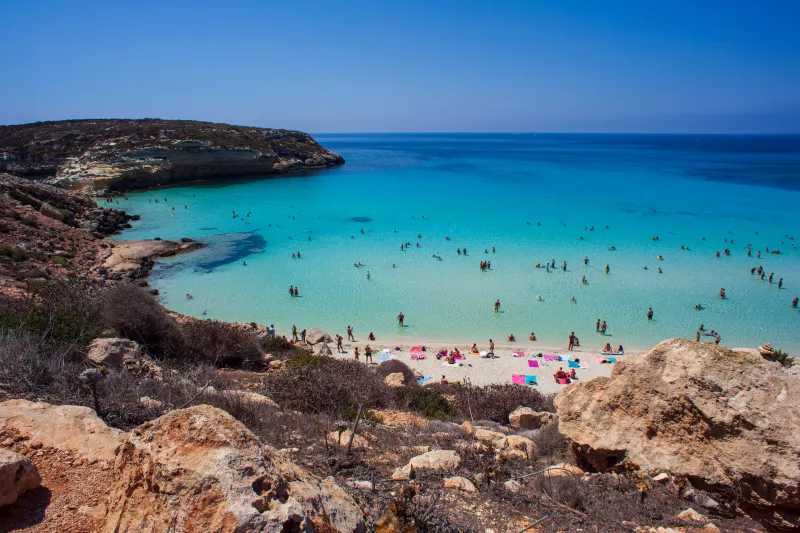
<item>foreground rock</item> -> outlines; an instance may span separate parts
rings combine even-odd
[[[603,377],[569,387],[556,397],[560,429],[574,444],[574,448],[584,462],[601,471],[614,468],[620,463],[655,473],[666,471],[688,478],[694,486],[726,494],[740,493],[740,506],[778,525],[800,527],[800,460],[800,377],[775,363],[765,361],[760,356],[680,339],[671,339],[660,344],[650,352],[627,358],[616,365],[610,377]]]
[[[117,450],[124,440],[125,435],[122,431],[108,427],[97,416],[94,411],[86,407],[74,406],[55,406],[45,403],[36,403],[24,400],[10,400],[0,403],[0,437],[27,440],[35,446],[41,446],[69,452],[91,463],[99,462],[108,466],[114,462]]]
[[[392,475],[392,479],[397,480],[413,479],[415,470],[448,471],[452,471],[457,469],[460,465],[461,459],[457,452],[452,450],[433,450],[414,457],[404,466],[396,469]]]
[[[344,164],[340,156],[322,147],[308,134],[295,131],[248,127],[193,121],[143,119],[139,120],[86,120],[56,121],[0,127],[0,170],[23,176],[49,176],[103,186],[113,190],[124,190],[171,184],[193,180],[230,176],[261,175]]]
[[[272,532],[279,531],[352,533],[364,531],[362,516],[352,499],[330,477],[322,480],[279,457],[274,450],[261,444],[251,432],[225,412],[207,405],[172,412],[133,430],[117,457],[115,467],[120,479],[111,491],[105,533],[122,533],[138,531],[212,531],[224,533]]]
[[[26,457],[11,451],[0,448],[0,506],[8,505],[16,501],[18,497],[31,489],[38,487],[41,481],[36,469],[32,462]]]
[[[515,429],[529,430],[539,429],[545,425],[551,423],[556,420],[555,414],[548,412],[539,412],[527,407],[519,407],[509,415],[509,426]]]
[[[103,338],[93,340],[89,347],[87,358],[97,365],[101,365],[113,369],[121,370],[123,367],[123,362],[127,360],[131,361],[135,361],[143,356],[143,351],[141,346],[134,341],[123,338]]]

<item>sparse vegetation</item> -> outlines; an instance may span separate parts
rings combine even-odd
[[[779,349],[775,351],[773,356],[775,360],[783,366],[788,368],[794,366],[795,362],[795,358],[792,357],[787,353]]]

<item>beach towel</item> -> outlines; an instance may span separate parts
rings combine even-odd
[[[607,359],[610,363],[614,363],[616,362],[616,358],[607,358]]]
[[[525,357],[525,355],[524,351],[519,351],[513,351],[512,354],[515,357]]]
[[[515,384],[525,385],[526,383],[526,376],[524,375],[512,375],[512,383]]]
[[[572,361],[569,361],[568,364],[568,368],[580,368],[580,364],[576,362]]]
[[[564,385],[568,385],[569,383],[569,381],[565,378],[560,378],[562,379],[557,379],[558,384]]]
[[[463,354],[459,355],[455,355],[454,358],[456,360],[464,360],[465,358]]]
[[[595,356],[594,359],[597,363],[602,363],[604,360],[604,358],[599,356]]]
[[[424,347],[422,346],[413,346],[412,349],[412,351],[419,352],[424,350]]]
[[[574,355],[568,354],[560,354],[557,356],[561,359],[560,360],[565,362],[571,360],[573,356]]]
[[[545,361],[554,361],[558,360],[557,356],[550,354],[544,354],[544,356],[543,356]]]
[[[530,375],[526,375],[525,378],[525,384],[531,386],[538,386],[537,377],[538,376]]]
[[[580,364],[580,368],[583,369],[589,369],[589,367],[588,363],[584,362],[581,362]]]
[[[395,354],[388,353],[384,353],[377,357],[379,361],[386,361],[391,360],[396,358]]]
[[[422,353],[411,353],[409,357],[413,360],[425,360],[426,358],[426,354]]]
[[[528,360],[528,366],[532,368],[538,368],[539,366],[539,362],[536,360]]]
[[[422,384],[432,379],[428,376],[424,376],[416,381],[418,382],[416,383]]]
[[[487,351],[480,351],[480,357],[486,357],[488,353]]]
[[[442,364],[442,366],[455,367],[461,366],[460,365],[460,364],[456,362],[452,363],[454,364],[450,364],[446,362]]]

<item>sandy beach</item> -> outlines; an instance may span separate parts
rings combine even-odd
[[[560,367],[567,371],[571,370],[566,361],[546,361],[544,357],[537,357],[536,354],[570,354],[586,367],[576,369],[577,381],[586,381],[599,376],[609,376],[614,364],[601,364],[594,359],[601,356],[600,350],[577,347],[571,353],[562,347],[544,346],[535,342],[495,343],[495,358],[483,358],[470,354],[471,345],[432,343],[420,342],[426,352],[413,351],[410,344],[390,344],[379,342],[347,342],[343,343],[345,353],[337,353],[335,343],[330,344],[333,355],[338,358],[353,358],[354,347],[359,347],[360,361],[364,362],[364,348],[368,343],[373,349],[373,360],[376,365],[390,357],[401,361],[431,378],[427,383],[438,382],[444,376],[450,383],[468,380],[475,385],[485,385],[505,383],[512,383],[512,375],[536,376],[538,384],[534,387],[544,393],[559,393],[566,385],[558,385],[552,376]],[[443,360],[436,360],[436,353],[443,348],[450,350],[457,348],[465,357],[456,366],[447,365]],[[628,351],[624,356],[609,356],[619,360],[647,350]],[[426,359],[411,359],[411,353],[425,353]],[[538,367],[529,367],[529,361],[537,361]],[[522,357],[514,357],[514,351],[525,353]],[[479,345],[479,350],[486,351],[489,346]]]

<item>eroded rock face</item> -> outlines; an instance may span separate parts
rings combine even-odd
[[[39,486],[41,480],[35,467],[31,460],[24,456],[9,450],[0,448],[0,506],[8,505],[16,501],[17,498],[29,490]]]
[[[140,120],[90,120],[58,121],[0,127],[0,159],[7,172],[23,176],[53,176],[84,182],[102,181],[110,190],[126,190],[215,177],[267,174],[331,166],[345,163],[340,156],[322,147],[309,135],[301,132],[190,121],[144,119]]]
[[[41,402],[37,403],[24,400],[11,400],[0,403],[0,434],[8,432],[44,446],[73,453],[77,457],[93,462],[114,463],[116,452],[126,436],[122,431],[107,427],[103,421],[97,417],[94,411],[86,407],[74,406],[56,406]]]
[[[253,434],[224,411],[203,405],[172,412],[133,430],[119,452],[115,465],[120,479],[111,491],[106,533],[121,533],[139,531],[212,531],[226,533],[289,531],[307,532],[322,531],[349,533],[364,531],[363,519],[353,500],[330,478],[320,479],[279,457],[273,449],[262,445]]]
[[[748,352],[732,351],[715,345],[671,338],[647,353],[630,357],[616,364],[610,377],[602,377],[568,387],[555,398],[560,429],[574,444],[575,450],[586,463],[601,471],[623,462],[651,472],[666,471],[688,477],[693,484],[712,490],[735,487],[746,507],[774,512],[776,521],[784,520],[799,526],[800,489],[800,376]]]

